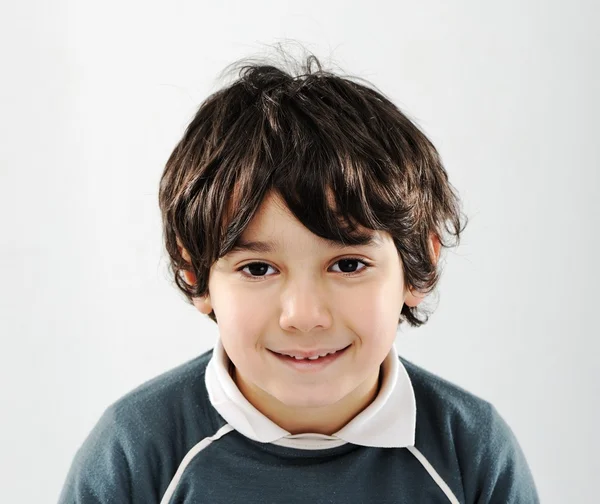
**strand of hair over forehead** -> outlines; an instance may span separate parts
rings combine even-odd
[[[340,76],[324,70],[322,65],[317,57],[311,54],[302,62],[294,60],[285,60],[286,66],[291,67],[288,74],[279,67],[269,64],[258,64],[254,62],[249,64],[248,60],[244,60],[245,64],[239,69],[240,84],[247,89],[261,92],[261,101],[267,107],[265,111],[268,117],[271,127],[274,132],[278,131],[277,121],[273,120],[269,110],[271,105],[276,107],[280,105],[279,98],[283,95],[293,98],[300,91],[307,88],[325,78],[350,81]],[[346,170],[346,162],[340,162],[339,166],[343,174]],[[346,155],[347,160],[353,157]]]

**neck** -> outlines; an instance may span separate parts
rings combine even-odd
[[[231,377],[247,400],[259,411],[279,426],[292,434],[315,433],[332,436],[372,403],[380,391],[383,374],[380,367],[377,373],[369,378],[350,394],[334,405],[314,408],[303,408],[287,406],[257,387],[247,383],[237,372],[230,360],[229,368]]]

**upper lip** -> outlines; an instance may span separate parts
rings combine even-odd
[[[277,353],[295,357],[308,358],[335,352],[345,349],[349,345],[345,345],[347,346],[328,349],[313,350],[309,351],[299,350],[271,350]]]

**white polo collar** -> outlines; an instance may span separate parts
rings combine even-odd
[[[374,401],[341,429],[331,436],[315,433],[292,434],[276,424],[254,407],[242,394],[228,372],[229,359],[219,337],[206,370],[205,380],[210,401],[219,414],[236,430],[245,436],[256,441],[303,449],[315,449],[332,448],[347,443],[371,447],[396,448],[414,446],[416,421],[416,404],[413,387],[407,372],[400,360],[394,344],[382,364],[383,377],[380,390]]]

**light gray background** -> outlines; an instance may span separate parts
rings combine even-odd
[[[438,148],[470,219],[461,247],[447,254],[438,309],[424,328],[400,331],[397,344],[402,355],[492,402],[514,430],[526,454],[544,504],[597,503],[599,398],[598,289],[597,255],[599,163],[599,50],[598,9],[595,2],[473,1],[439,2],[257,1],[249,2],[39,1],[2,3],[0,15],[0,129],[1,279],[0,355],[1,401],[0,457],[3,502],[55,502],[75,452],[106,407],[135,386],[209,349],[217,336],[216,326],[193,309],[168,282],[157,200],[158,182],[163,166],[201,100],[220,86],[215,76],[233,59],[264,52],[266,45],[288,38],[298,40],[322,58],[375,83],[424,129]]]

